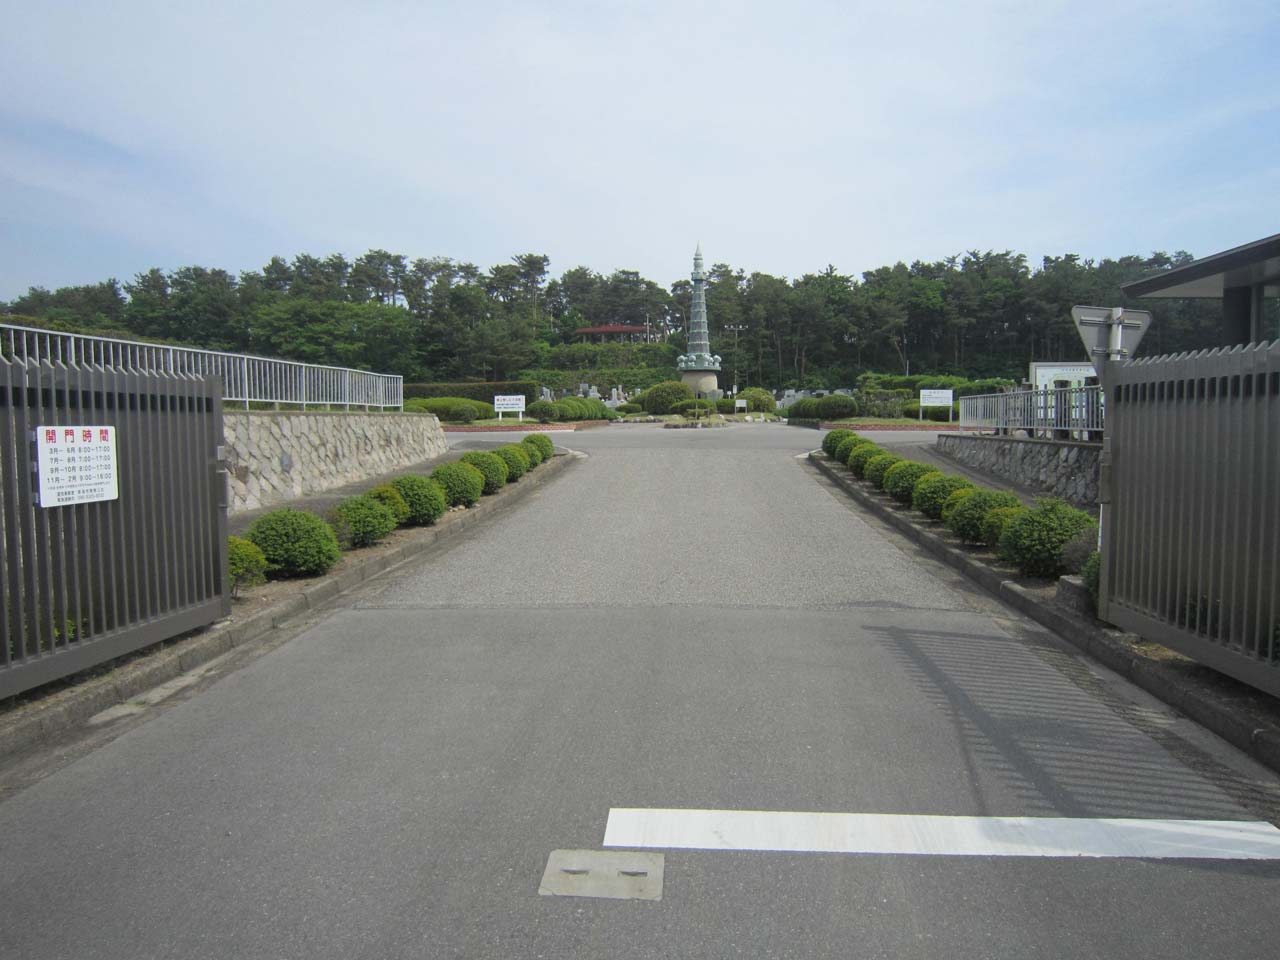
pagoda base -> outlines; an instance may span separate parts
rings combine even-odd
[[[718,387],[718,377],[716,371],[686,371],[681,374],[682,382],[689,386],[696,396],[714,400],[722,398],[723,394]]]

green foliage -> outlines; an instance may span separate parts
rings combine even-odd
[[[266,557],[268,574],[274,577],[292,577],[315,576],[325,573],[340,559],[340,549],[333,529],[320,517],[308,512],[286,508],[267,513],[253,522],[246,534],[246,538],[257,546]]]
[[[932,406],[924,408],[924,419],[930,421],[947,423],[946,422],[958,421],[960,409],[958,401],[951,405],[950,411],[946,406]],[[920,415],[920,405],[918,400],[906,401],[902,406],[902,416],[912,419],[918,419]]]
[[[1082,572],[1084,566],[1090,556],[1097,551],[1098,541],[1098,526],[1097,522],[1092,522],[1063,546],[1061,557],[1061,566],[1064,573],[1075,574]]]
[[[1089,595],[1093,612],[1097,614],[1099,598],[1101,554],[1095,550],[1087,559],[1081,571],[1082,578]]]
[[[826,433],[821,442],[821,447],[824,453],[829,457],[835,457],[837,449],[842,442],[856,435],[853,430],[843,429],[834,429]]]
[[[257,585],[265,581],[268,564],[266,556],[256,544],[246,539],[230,535],[228,539],[228,570],[232,597],[237,597],[241,587]]]
[[[434,398],[418,398],[406,400],[404,406],[405,412],[427,412],[435,414],[442,422],[468,422],[478,419],[492,419],[496,417],[496,412],[492,405],[472,399],[456,397],[436,397]]]
[[[525,442],[522,442],[514,445],[521,448],[527,455],[529,459],[529,469],[533,469],[540,465],[544,460],[543,454],[541,449],[538,445]]]
[[[1036,507],[1009,521],[1000,540],[1000,551],[1026,575],[1037,577],[1054,577],[1063,571],[1062,554],[1067,543],[1090,529],[1096,534],[1096,527],[1091,515],[1055,498],[1044,498],[1037,501]]]
[[[460,506],[469,507],[476,503],[483,494],[485,483],[485,476],[473,465],[461,462],[453,462],[436,467],[430,476],[444,491],[449,506]]]
[[[899,455],[883,451],[867,460],[863,472],[863,479],[878,487],[883,488],[885,476],[889,468],[903,459]]]
[[[433,524],[442,516],[448,506],[445,492],[438,483],[427,477],[415,475],[407,475],[393,479],[390,484],[399,492],[409,509],[408,524],[419,526]]]
[[[857,435],[853,435],[843,438],[835,448],[833,459],[842,464],[847,464],[848,458],[850,453],[859,446],[873,442],[865,438]]]
[[[639,403],[621,403],[614,409],[617,413],[629,415],[643,413],[645,409]]]
[[[406,524],[410,520],[411,511],[409,505],[396,486],[391,483],[386,483],[367,491],[365,495],[383,504],[390,509],[398,526]]]
[[[988,489],[979,489],[956,506],[947,522],[949,529],[964,541],[970,543],[983,543],[983,524],[989,512],[997,508],[1022,506],[1020,501],[1014,494]]]
[[[952,516],[957,508],[969,497],[977,492],[978,488],[971,485],[954,490],[945,500],[938,518],[945,524],[949,526]]]
[[[525,445],[513,443],[496,448],[493,453],[503,459],[508,471],[508,482],[517,482],[530,468],[530,457],[528,452],[531,448]]]
[[[940,519],[944,505],[952,494],[957,490],[973,488],[973,484],[965,478],[953,475],[939,473],[928,475],[920,479],[915,488],[912,499],[912,507],[931,519]]]
[[[937,466],[905,460],[891,466],[884,474],[883,487],[894,499],[904,504],[911,504],[917,482],[927,475],[938,472]]]
[[[723,397],[714,402],[716,412],[728,415],[736,412],[736,403],[733,398]]]
[[[832,420],[857,416],[859,412],[859,405],[853,397],[834,393],[818,398],[817,407],[820,419]]]
[[[554,422],[558,416],[558,412],[554,402],[541,399],[527,405],[526,410],[527,415],[543,423]]]
[[[683,400],[671,405],[670,412],[687,417],[704,416],[717,412],[717,402],[706,399]]]
[[[522,442],[528,444],[536,445],[541,453],[543,462],[550,460],[554,454],[554,446],[552,440],[546,434],[536,433],[532,433],[522,438]]]
[[[486,406],[492,407],[495,395],[525,395],[527,405],[533,402],[539,397],[539,384],[533,381],[512,381],[464,383],[407,383],[403,385],[403,394],[406,399],[415,398],[465,398],[480,402]]]
[[[819,407],[819,400],[814,398],[802,398],[795,401],[783,411],[783,415],[789,420],[818,420],[822,419]]]
[[[495,494],[506,484],[509,474],[505,460],[493,453],[476,451],[470,451],[463,454],[460,459],[462,463],[471,465],[480,471],[484,478],[483,495],[490,495]]]
[[[345,499],[335,507],[333,513],[345,523],[345,530],[349,532],[351,545],[356,548],[374,545],[397,527],[396,515],[386,503],[367,495],[362,495]]]
[[[748,412],[755,413],[774,413],[778,405],[772,393],[762,388],[756,387],[748,387],[738,393],[737,398],[746,400],[748,404]]]
[[[854,477],[861,479],[865,477],[865,468],[869,461],[876,456],[887,452],[873,443],[858,445],[848,454],[847,464]]]
[[[644,392],[637,400],[646,412],[656,415],[664,415],[672,412],[672,407],[678,402],[694,398],[694,393],[688,385],[678,380],[659,382]]]
[[[1023,506],[995,508],[988,513],[982,523],[982,541],[989,547],[996,548],[1000,546],[1002,535],[1011,520],[1029,510],[1029,508]]]

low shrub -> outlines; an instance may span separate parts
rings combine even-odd
[[[723,397],[715,401],[715,408],[718,413],[728,415],[736,412],[736,402],[733,398]]]
[[[860,479],[864,478],[864,471],[869,460],[878,455],[886,453],[883,449],[873,443],[856,446],[848,455],[847,464],[853,476]]]
[[[542,463],[544,459],[541,449],[538,445],[525,442],[512,444],[519,447],[525,452],[529,459],[529,469],[533,469]]]
[[[1016,564],[1022,573],[1036,577],[1054,577],[1063,571],[1062,552],[1067,543],[1082,533],[1096,527],[1090,515],[1058,499],[1044,498],[1037,501],[1036,507],[1009,522],[1001,541],[1001,548],[1008,559]]]
[[[717,412],[717,402],[706,399],[690,399],[676,402],[670,406],[670,413],[690,417]]]
[[[240,588],[259,584],[265,582],[268,563],[266,556],[256,544],[246,539],[230,535],[227,546],[228,570],[232,597],[238,597]]]
[[[537,445],[542,455],[542,461],[545,462],[551,459],[554,454],[554,446],[552,440],[546,434],[536,433],[532,433],[522,438],[523,443]]]
[[[842,464],[847,464],[849,454],[857,447],[872,442],[864,438],[855,434],[842,439],[836,447],[832,458]]]
[[[321,517],[309,512],[286,508],[269,512],[252,523],[245,537],[258,547],[266,557],[268,574],[275,577],[291,577],[316,576],[325,573],[337,563],[341,555],[335,532]]]
[[[662,415],[670,413],[673,405],[681,401],[695,398],[691,388],[681,381],[673,380],[658,383],[648,389],[637,399],[645,411],[651,414]]]
[[[1100,580],[1100,566],[1101,560],[1100,553],[1095,550],[1085,562],[1081,571],[1082,578],[1091,600],[1092,611],[1097,614],[1099,598]]]
[[[640,404],[627,402],[620,404],[614,408],[617,413],[629,415],[643,413],[644,409]]]
[[[790,420],[798,419],[803,420],[816,420],[821,419],[818,398],[802,398],[795,401],[784,410],[784,415]]]
[[[525,445],[512,443],[496,448],[493,453],[503,459],[508,471],[507,482],[516,482],[530,469],[530,458],[528,452],[531,448]]]
[[[918,482],[913,493],[912,507],[931,519],[940,519],[943,507],[949,497],[958,490],[973,488],[973,484],[968,480],[960,476],[938,473],[925,476]]]
[[[871,457],[866,463],[863,473],[863,479],[879,488],[883,488],[885,476],[889,468],[903,459],[899,455],[887,452],[883,452]]]
[[[834,457],[840,443],[856,435],[853,430],[843,429],[834,429],[826,433],[821,442],[821,446],[824,453],[829,457]]]
[[[777,405],[775,398],[768,390],[758,387],[750,387],[742,390],[737,394],[738,399],[746,399],[748,406],[748,412],[772,413],[776,411]]]
[[[937,472],[938,468],[932,465],[905,460],[891,466],[884,475],[883,487],[893,498],[901,503],[909,505],[912,501],[916,484],[925,476]]]
[[[988,489],[979,489],[959,503],[951,513],[947,524],[950,530],[966,543],[983,543],[983,524],[989,512],[997,508],[1021,506],[1021,502],[1014,494]]]
[[[988,513],[982,524],[982,540],[988,546],[994,548],[1000,548],[1002,534],[1011,520],[1029,509],[1024,506],[995,508]]]
[[[820,418],[829,420],[853,417],[859,414],[859,403],[851,396],[833,393],[818,399],[817,407]]]
[[[521,381],[490,381],[451,383],[447,382],[433,383],[404,383],[402,392],[406,398],[439,398],[443,397],[471,399],[491,404],[495,395],[508,395],[523,394],[529,404],[535,400],[539,391],[539,384],[533,380]]]
[[[530,417],[544,423],[548,422],[552,422],[557,419],[557,410],[554,402],[540,399],[528,405],[525,412]]]
[[[448,507],[446,494],[439,484],[427,477],[415,475],[407,475],[393,479],[390,484],[399,492],[409,509],[408,524],[420,526],[434,524]]]
[[[977,492],[977,488],[971,485],[954,490],[947,498],[939,514],[939,519],[945,524],[949,525],[953,513],[968,497]]]
[[[493,419],[496,413],[491,403],[463,397],[408,398],[404,403],[405,412],[428,412],[436,414],[440,420],[450,422],[467,422],[477,419]]]
[[[396,528],[396,517],[391,508],[381,501],[366,494],[346,499],[334,507],[334,514],[345,522],[349,534],[352,547],[359,548],[376,544]]]
[[[1061,561],[1063,572],[1071,574],[1081,573],[1085,564],[1090,556],[1097,551],[1098,543],[1098,526],[1096,522],[1092,522],[1065,544],[1062,550]]]
[[[411,512],[407,502],[396,487],[392,484],[383,484],[368,491],[365,495],[382,503],[390,509],[395,518],[397,527],[406,524],[409,520]]]
[[[449,506],[459,506],[469,507],[478,502],[483,493],[486,477],[473,465],[461,462],[454,462],[441,465],[432,472],[431,478],[439,484],[444,491]]]
[[[509,474],[505,461],[494,453],[477,451],[470,451],[462,455],[460,462],[471,465],[480,471],[484,478],[483,495],[489,495],[496,494],[507,482]]]

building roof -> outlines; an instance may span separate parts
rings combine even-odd
[[[1148,278],[1123,284],[1121,289],[1129,297],[1188,298],[1222,298],[1224,289],[1234,287],[1252,287],[1260,284],[1280,286],[1280,233],[1260,240],[1208,256]]]
[[[636,333],[643,334],[647,331],[645,326],[619,325],[614,325],[603,325],[580,328],[574,331],[574,335],[595,334],[619,334]]]

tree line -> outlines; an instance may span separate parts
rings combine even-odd
[[[529,371],[593,369],[603,353],[617,359],[618,347],[569,347],[581,327],[610,324],[645,327],[657,345],[626,350],[628,364],[667,368],[684,346],[693,288],[688,279],[663,287],[629,269],[605,275],[577,266],[553,278],[545,254],[520,254],[487,270],[446,257],[418,259],[373,249],[351,261],[342,255],[274,257],[260,270],[236,273],[194,265],[167,272],[154,267],[123,284],[114,279],[50,291],[37,286],[0,309],[10,321],[27,316],[45,325],[397,373],[412,381],[519,378]],[[1153,355],[1218,345],[1222,318],[1218,302],[1187,300],[1126,301],[1120,284],[1189,262],[1188,252],[1092,260],[1073,254],[1045,258],[1033,269],[1022,254],[975,250],[937,261],[883,266],[856,277],[828,268],[793,279],[716,264],[709,271],[707,298],[713,350],[723,357],[722,382],[773,388],[849,386],[864,371],[1022,378],[1028,361],[1085,360],[1069,311],[1074,304],[1138,306],[1155,314],[1141,352]]]

